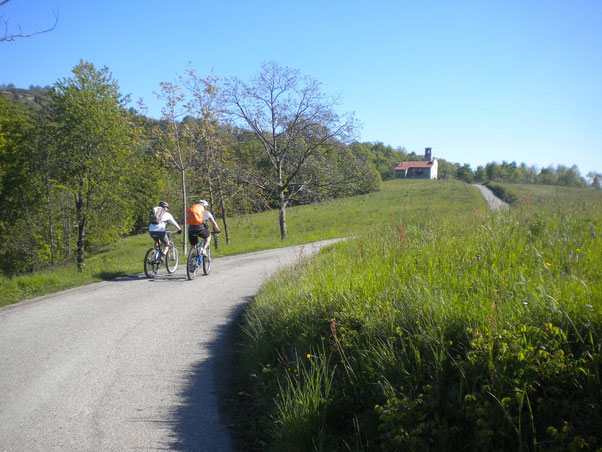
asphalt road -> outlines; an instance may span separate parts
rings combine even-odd
[[[129,450],[230,451],[231,443],[227,429],[220,423],[216,390],[216,361],[227,330],[264,281],[277,269],[315,251],[327,241],[321,243],[214,259],[211,274],[188,281],[182,264],[173,276],[162,270],[155,280],[148,280],[143,275],[90,285],[10,306],[0,309],[0,451],[124,451]]]

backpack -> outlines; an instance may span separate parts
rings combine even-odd
[[[162,223],[162,219],[165,212],[165,209],[161,207],[156,207],[152,209],[151,210],[149,214],[149,223],[156,224]]]
[[[201,204],[194,204],[186,210],[186,224],[191,225],[199,225],[203,224],[203,216],[205,209]]]

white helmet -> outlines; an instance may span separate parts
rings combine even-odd
[[[206,208],[210,207],[208,202],[204,200],[200,200],[199,203],[201,205]]]

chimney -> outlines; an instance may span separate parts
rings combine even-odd
[[[426,148],[425,149],[425,160],[427,161],[431,161],[432,159],[432,148],[428,147]]]

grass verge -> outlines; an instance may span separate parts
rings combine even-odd
[[[602,444],[602,338],[602,199],[597,191],[540,192],[541,201],[523,202],[509,212],[454,211],[454,203],[445,210],[415,209],[395,220],[374,225],[359,234],[363,239],[331,245],[316,258],[282,272],[262,289],[245,314],[239,364],[241,392],[236,404],[243,416],[239,430],[248,432],[246,449],[303,451],[312,450],[598,450]],[[516,189],[524,201],[526,190]]]
[[[286,240],[280,240],[277,211],[270,211],[257,214],[236,216],[230,219],[231,243],[226,247],[224,237],[220,236],[220,249],[213,256],[224,256],[312,242],[325,239],[356,235],[371,225],[389,221],[395,221],[427,204],[434,212],[443,213],[453,210],[467,213],[475,209],[485,209],[486,205],[476,190],[461,182],[447,181],[391,181],[384,184],[383,190],[371,194],[286,209],[289,234]],[[75,265],[9,278],[0,277],[0,307],[8,304],[74,287],[142,272],[142,263],[145,251],[153,244],[147,233],[121,239],[112,244],[93,244],[95,252],[87,257],[84,272],[78,273]],[[181,236],[176,236],[176,242],[181,246]]]

